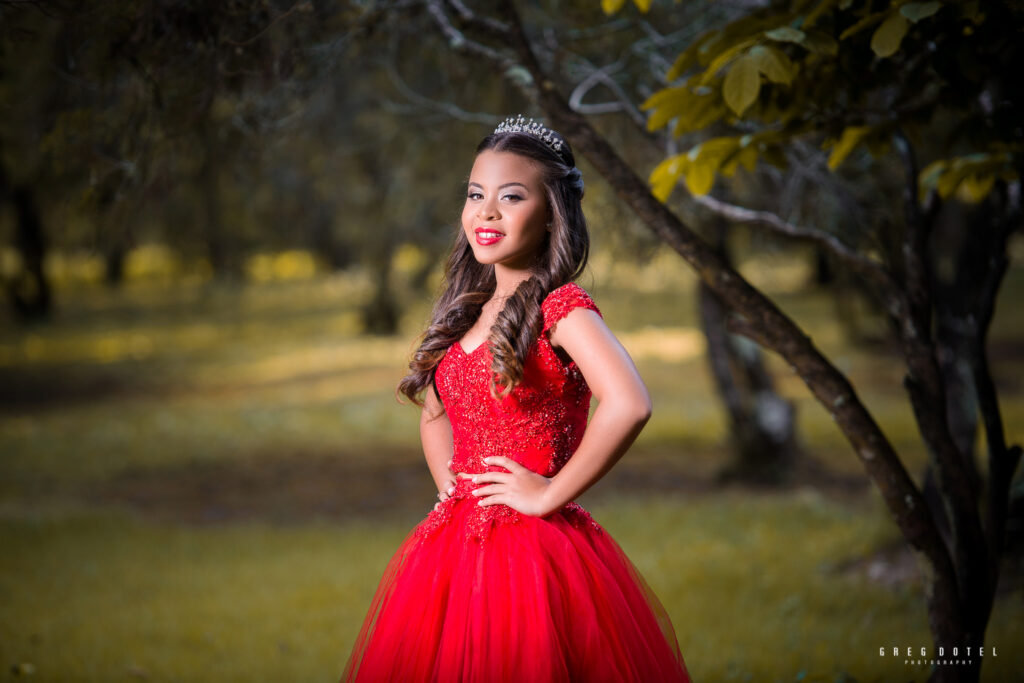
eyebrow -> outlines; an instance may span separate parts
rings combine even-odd
[[[530,190],[527,186],[522,183],[518,182],[510,182],[501,185],[497,188],[500,190],[512,186],[517,186],[521,187],[526,190]],[[475,186],[481,189],[484,189],[483,186],[478,183],[470,181],[468,186]]]

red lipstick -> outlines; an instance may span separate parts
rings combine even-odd
[[[497,242],[504,237],[504,233],[497,230],[481,227],[475,228],[476,240],[479,245],[485,246],[493,244]]]

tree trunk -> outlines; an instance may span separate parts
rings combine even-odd
[[[393,243],[389,240],[374,245],[369,260],[369,264],[374,285],[374,294],[370,301],[363,307],[363,319],[365,331],[371,334],[387,335],[396,333],[398,326],[398,307],[395,301],[391,282],[392,260],[394,249]]]
[[[124,278],[125,263],[127,252],[125,245],[119,242],[115,242],[106,246],[104,250],[104,281],[109,288],[118,288],[123,284]]]
[[[52,298],[51,289],[44,267],[46,243],[41,217],[32,187],[25,185],[13,188],[11,196],[15,211],[15,245],[22,259],[21,271],[6,283],[9,301],[17,316],[23,321],[28,322],[48,318],[52,311]]]
[[[313,199],[316,202],[310,229],[311,233],[311,245],[314,250],[324,261],[330,271],[336,272],[341,270],[351,264],[351,256],[347,248],[341,244],[333,230],[332,212],[323,203]]]
[[[707,355],[710,368],[729,420],[729,435],[732,451],[732,461],[717,474],[720,481],[742,481],[761,484],[780,484],[788,479],[798,454],[795,432],[795,407],[775,392],[771,377],[764,367],[763,356],[758,346],[747,339],[730,334],[726,327],[727,311],[718,296],[702,281],[698,287],[698,306],[703,329],[707,342]],[[726,263],[730,261],[727,249],[728,224],[721,220],[715,227],[715,248]]]
[[[204,238],[211,267],[216,278],[222,280],[238,280],[241,276],[241,267],[228,242],[224,224],[220,178],[221,174],[221,147],[219,143],[215,122],[211,120],[208,111],[204,116],[200,125],[205,157],[197,179],[200,185],[198,189],[201,197],[202,215],[202,222],[205,232]]]

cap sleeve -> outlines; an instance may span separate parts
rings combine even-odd
[[[570,282],[550,292],[544,300],[541,306],[543,317],[543,333],[547,333],[560,320],[565,317],[574,309],[578,307],[590,309],[601,315],[600,310],[586,291],[574,282]]]

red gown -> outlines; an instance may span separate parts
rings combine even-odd
[[[469,491],[480,485],[460,478],[453,496],[436,508],[409,535],[388,564],[343,675],[342,681],[575,683],[636,681],[646,683],[689,680],[672,625],[662,606],[612,537],[575,501],[543,518],[524,515],[505,505],[479,506]],[[436,382],[454,437],[453,471],[476,473],[501,467],[484,465],[481,458],[502,454],[547,477],[556,474],[578,446],[587,422],[591,393],[575,363],[561,361],[548,340],[549,329],[576,306],[600,312],[588,294],[573,282],[552,291],[542,303],[543,330],[527,357],[522,383],[502,402],[489,395],[490,353],[486,342],[468,353],[457,342],[450,347],[436,370]]]

